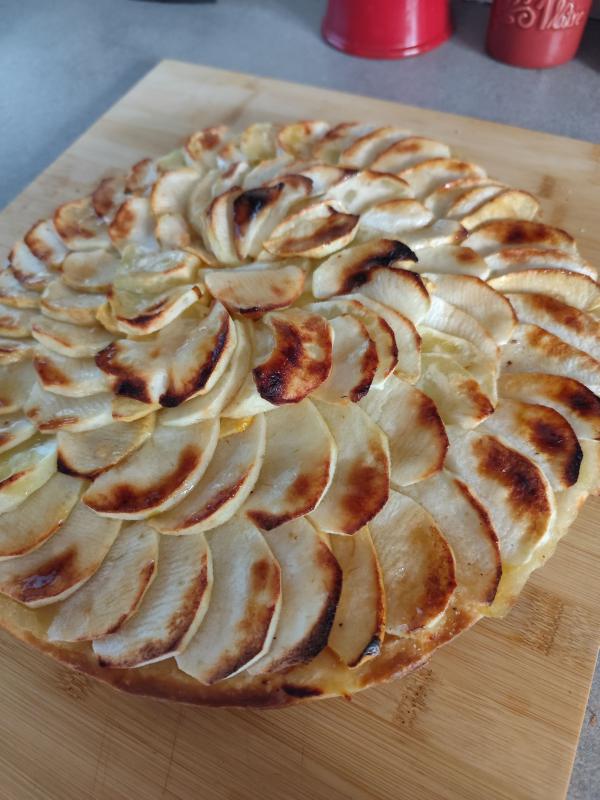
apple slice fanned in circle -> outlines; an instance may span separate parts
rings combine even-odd
[[[201,176],[197,169],[188,167],[184,167],[163,173],[154,184],[150,196],[150,202],[153,214],[158,217],[164,214],[177,213],[183,213],[187,209],[188,199],[195,184],[199,181]]]
[[[429,514],[417,503],[407,496],[392,491],[388,502],[371,523],[369,527],[380,567],[385,593],[386,619],[386,631],[394,635],[401,636],[434,624],[446,609],[456,588],[455,566],[452,552],[444,537]]]
[[[97,354],[95,363],[111,377],[114,393],[148,403],[158,403],[167,407],[177,406],[193,395],[207,393],[216,383],[228,365],[236,344],[236,330],[233,321],[222,304],[215,302],[207,315],[202,309],[196,314],[184,315],[159,331],[154,338],[135,341],[124,339],[114,342]]]
[[[488,283],[498,291],[505,293],[535,293],[548,295],[573,307],[586,311],[596,310],[600,305],[600,286],[589,276],[561,269],[539,269],[535,268],[512,272],[492,278]]]
[[[70,251],[93,250],[110,246],[110,240],[106,225],[96,212],[91,197],[84,197],[61,205],[54,211],[54,224],[57,232]]]
[[[301,296],[305,283],[305,272],[300,266],[293,264],[263,264],[253,263],[252,266],[206,272],[203,277],[206,286],[211,295],[223,303],[229,310],[251,317],[258,317],[269,311],[288,307]]]
[[[32,335],[36,340],[49,349],[61,355],[76,358],[93,356],[103,348],[110,344],[114,337],[101,326],[89,327],[84,327],[40,317],[32,326]]]
[[[540,372],[572,378],[582,383],[598,395],[600,391],[600,362],[586,353],[574,347],[553,334],[535,325],[529,324],[519,324],[515,330],[511,338],[502,351],[501,366],[502,372]]]
[[[85,584],[61,604],[48,630],[48,640],[53,641],[89,641],[100,638],[115,632],[135,613],[155,577],[158,563],[159,537],[146,523],[140,522],[122,528],[98,571]]]
[[[0,336],[19,339],[31,336],[33,324],[40,319],[40,315],[36,310],[3,305],[0,305]]]
[[[508,275],[513,272],[536,270],[558,270],[572,272],[588,276],[593,280],[597,280],[597,271],[595,267],[576,253],[571,251],[566,252],[560,249],[524,246],[526,247],[511,247],[487,255],[485,259],[494,276],[501,275]]]
[[[118,396],[113,396],[112,403],[112,416],[113,420],[123,422],[132,422],[143,418],[152,414],[161,408],[159,404],[147,404],[128,397]]]
[[[23,362],[31,359],[35,351],[36,342],[32,339],[26,339],[20,340],[0,337],[0,365],[5,365]]]
[[[0,415],[16,412],[25,406],[35,383],[35,372],[30,361],[26,360],[0,365]]]
[[[330,542],[333,553],[342,571],[342,589],[329,639],[327,644],[347,666],[355,667],[380,653],[385,634],[385,593],[379,564],[371,536],[366,526],[351,537],[341,536],[330,536]]]
[[[487,357],[474,345],[465,339],[430,328],[420,326],[419,332],[421,337],[422,355],[430,354],[448,356],[456,362],[474,377],[483,391],[490,399],[492,403],[496,403],[497,395],[498,361]]]
[[[101,249],[90,251],[69,253],[63,262],[61,277],[63,282],[69,287],[79,292],[103,293],[109,290],[121,267],[121,261],[115,251]]]
[[[533,220],[539,215],[540,205],[537,199],[528,192],[515,189],[507,188],[494,196],[489,198],[477,205],[475,209],[463,215],[460,210],[452,210],[448,217],[458,219],[467,230],[472,230],[482,223],[494,220],[503,220],[509,218],[523,220]]]
[[[109,235],[113,245],[122,252],[128,245],[136,245],[151,251],[158,249],[155,234],[155,221],[149,198],[136,196],[127,198],[117,211],[108,228]]]
[[[428,311],[421,321],[423,325],[453,336],[465,339],[482,351],[487,358],[495,360],[498,356],[498,346],[490,334],[475,317],[434,294],[431,298],[431,303]]]
[[[432,213],[416,200],[406,198],[385,201],[372,206],[362,213],[360,217],[360,229],[357,235],[361,240],[385,237],[399,239],[407,232],[427,226],[434,220]]]
[[[442,219],[437,220],[426,226],[402,233],[402,239],[404,243],[419,255],[419,251],[448,246],[456,246],[461,244],[465,238],[467,231],[458,221]]]
[[[154,432],[154,415],[150,415],[129,423],[119,422],[112,422],[101,427],[77,433],[66,430],[60,430],[57,435],[59,469],[64,473],[84,477],[91,480],[118,463],[141,446]]]
[[[315,398],[331,403],[344,404],[349,402],[356,403],[368,392],[376,375],[379,362],[376,345],[369,335],[367,327],[357,318],[348,314],[330,319],[330,324],[333,331],[333,345],[332,368],[328,378],[312,393]]]
[[[310,400],[306,399],[301,403],[281,406],[267,415],[266,447],[262,469],[253,491],[244,507],[245,512],[261,529],[270,530],[286,522],[305,515],[315,509],[329,487],[334,472],[337,452],[334,440],[324,420]]]
[[[56,471],[57,465],[57,444],[53,438],[36,437],[35,439],[25,441],[0,456],[0,513],[10,511],[20,505],[30,495],[46,483]]]
[[[34,357],[33,364],[39,381],[44,389],[55,394],[71,397],[83,397],[108,391],[109,387],[108,377],[96,365],[93,358],[72,358],[58,354],[41,346],[37,351]]]
[[[293,174],[299,174],[311,180],[312,184],[311,196],[317,197],[326,193],[330,188],[354,175],[355,170],[314,162],[309,162],[309,165],[303,164],[298,165],[294,164],[290,165],[290,171],[293,170]]]
[[[292,155],[297,158],[306,158],[310,157],[312,150],[316,143],[326,135],[330,128],[330,123],[320,120],[304,120],[284,125],[277,133],[276,138],[278,148]]]
[[[316,142],[312,152],[312,157],[330,164],[334,164],[338,163],[340,156],[343,151],[361,138],[371,133],[377,129],[376,125],[369,123],[342,122],[332,128],[321,138]]]
[[[280,312],[271,312],[263,318],[264,324],[270,329],[273,341],[272,348],[266,360],[256,365],[253,370],[253,376],[259,394],[266,400],[275,405],[299,402],[324,382],[329,375],[332,367],[333,336],[331,326],[322,316],[300,309],[290,309]]]
[[[497,437],[477,432],[469,432],[464,436],[453,441],[448,451],[446,466],[466,482],[473,493],[486,509],[498,537],[503,566],[517,566],[525,562],[548,535],[555,516],[554,493],[540,469],[526,456],[503,444]]]
[[[110,223],[119,206],[126,200],[125,189],[125,177],[120,175],[103,178],[91,195],[91,200],[94,210],[98,217]]]
[[[161,330],[176,319],[188,308],[197,302],[201,293],[200,288],[195,286],[178,286],[155,294],[144,294],[121,288],[113,289],[109,296],[109,303],[116,326],[120,332],[133,336],[144,336]]]
[[[330,533],[354,534],[372,519],[383,507],[389,495],[390,479],[390,459],[387,439],[382,431],[361,408],[352,404],[343,407],[322,403],[316,403],[317,409],[325,421],[334,439],[337,450],[337,460],[331,483],[316,509],[311,514],[310,519],[320,529]]]
[[[17,558],[6,560],[0,563],[0,592],[23,604],[33,608],[51,604],[66,599],[96,573],[118,534],[121,524],[119,520],[108,520],[100,517],[78,502],[58,531],[39,547],[32,552]]]
[[[450,356],[439,353],[422,353],[422,374],[417,386],[433,400],[444,423],[448,425],[456,425],[466,429],[474,428],[493,413],[494,409],[492,399],[472,373],[463,367]]]
[[[64,523],[79,497],[83,487],[83,481],[55,472],[40,488],[28,495],[24,501],[16,508],[0,515],[0,561],[22,556],[36,549],[57,532]]]
[[[265,534],[266,541],[280,567],[282,598],[280,614],[274,639],[268,652],[248,669],[251,674],[260,674],[276,672],[311,660],[326,646],[333,622],[341,591],[342,575],[340,567],[331,550],[325,535],[319,532],[305,519],[297,519]]]
[[[388,438],[390,453],[392,485],[405,486],[425,479],[442,469],[448,444],[448,440],[445,429],[434,403],[426,394],[393,375],[382,389],[374,389],[360,402],[360,406],[381,429]]]
[[[358,230],[359,216],[347,213],[334,203],[324,201],[307,207],[289,216],[275,227],[270,237],[264,244],[265,251],[279,258],[303,256],[310,258],[323,258],[348,245],[354,238]]]
[[[405,488],[401,491],[424,507],[434,520],[451,548],[454,557],[457,585],[456,594],[466,604],[478,606],[487,606],[494,600],[502,572],[498,540],[487,511],[474,496],[465,483],[444,470],[429,479]]]
[[[0,303],[17,308],[26,308],[33,309],[38,307],[40,303],[40,296],[38,292],[28,288],[17,279],[12,269],[8,268],[3,268],[0,272]]]
[[[97,311],[105,300],[104,295],[78,292],[74,291],[64,284],[62,280],[54,280],[46,288],[41,296],[40,309],[46,316],[60,321],[83,326],[91,326],[95,324]]]
[[[405,265],[405,269],[410,269],[419,273],[432,273],[445,275],[449,274],[467,275],[485,280],[490,275],[490,269],[486,262],[480,255],[470,248],[449,244],[436,247],[423,247],[419,249],[416,263]]]
[[[176,657],[177,667],[204,684],[212,684],[230,677],[245,669],[269,651],[280,615],[281,607],[281,570],[263,536],[249,521],[239,517],[234,518],[209,534],[209,544],[212,556],[214,580],[209,608],[198,630],[183,652]]]
[[[74,432],[88,431],[112,422],[112,395],[108,392],[101,393],[84,397],[69,397],[47,392],[36,382],[25,404],[24,409],[26,416],[35,424],[39,431],[46,433],[52,433],[63,428],[68,428]]]
[[[345,148],[340,155],[339,164],[357,169],[365,169],[381,153],[386,151],[396,143],[409,137],[409,131],[392,126],[385,126],[359,137]],[[394,172],[394,170],[381,169],[382,172]]]
[[[24,238],[25,243],[29,248],[35,257],[42,261],[45,265],[51,269],[59,269],[68,250],[61,238],[59,236],[52,220],[43,220],[34,224],[27,233]]]
[[[449,158],[451,154],[448,146],[441,142],[424,137],[416,136],[408,136],[392,144],[380,153],[376,159],[371,163],[371,169],[391,173],[398,173],[421,162],[441,158]]]
[[[211,459],[217,443],[219,432],[219,420],[211,420],[183,428],[168,428],[159,426],[152,437],[125,459],[96,478],[84,495],[83,500],[93,511],[104,516],[126,519],[143,519],[170,508],[191,491],[204,473]]]
[[[235,201],[243,191],[239,187],[235,186],[217,196],[199,216],[197,224],[205,244],[214,255],[217,261],[226,265],[233,265],[241,263],[236,249],[234,234],[233,209]],[[198,197],[193,195],[191,199],[198,203]]]
[[[506,185],[492,179],[481,177],[468,177],[457,179],[441,185],[428,195],[424,201],[425,206],[432,211],[437,218],[454,218],[458,219],[462,216],[469,213],[482,203],[498,194],[505,189]]]
[[[485,178],[486,174],[483,168],[475,164],[451,158],[441,157],[426,160],[398,172],[399,177],[408,183],[416,198],[424,198],[440,186],[460,178],[473,177]]]
[[[0,415],[0,453],[7,451],[27,440],[35,433],[35,426],[19,412]]]
[[[338,203],[347,213],[360,215],[377,204],[394,200],[412,198],[412,193],[406,182],[395,175],[367,170],[363,170],[336,184],[328,190],[324,197],[324,201]]]
[[[266,439],[266,424],[264,415],[254,417],[249,427],[238,433],[220,438],[206,471],[194,488],[173,508],[151,519],[150,524],[162,534],[194,534],[214,528],[228,521],[246,501],[257,481],[263,462]]]
[[[148,588],[135,613],[114,632],[93,641],[93,649],[102,667],[129,668],[138,667],[175,656],[184,651],[198,629],[209,605],[213,582],[212,559],[204,534],[185,537],[159,537],[158,564],[155,577]],[[129,575],[123,579],[129,581]]]
[[[574,238],[561,229],[532,221],[507,219],[509,220],[494,220],[483,223],[473,230],[465,240],[464,245],[471,248],[485,257],[507,248],[515,248],[558,249],[577,257],[577,248]]]
[[[18,241],[12,248],[8,257],[10,268],[15,277],[26,289],[38,292],[41,292],[45,287],[54,277],[53,273],[49,270],[45,263],[36,257],[29,248],[23,241]]]
[[[201,263],[198,256],[186,251],[178,250],[167,250],[156,253],[149,253],[135,249],[127,260],[127,270],[121,271],[114,282],[115,288],[139,292],[159,292],[178,285],[194,283],[198,269]]]

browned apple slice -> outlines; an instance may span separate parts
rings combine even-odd
[[[38,307],[40,303],[40,298],[39,293],[22,284],[15,276],[14,271],[10,268],[5,268],[0,271],[0,303],[6,306],[12,306],[16,308],[30,309],[34,309]]]
[[[398,175],[410,185],[415,197],[420,198],[426,197],[437,187],[459,178],[470,177],[485,177],[486,173],[481,167],[475,164],[445,157],[438,157],[429,159],[399,171]]]
[[[9,254],[9,262],[11,270],[19,282],[25,287],[33,291],[42,291],[49,281],[53,279],[53,275],[44,262],[37,258],[23,241],[19,241],[14,245]]]
[[[423,353],[421,378],[418,383],[419,388],[433,400],[445,425],[455,425],[465,429],[474,428],[493,413],[494,409],[493,399],[474,375],[448,354],[435,353]]]
[[[118,256],[114,251],[104,250],[93,250],[89,251],[69,253],[64,259],[61,278],[66,285],[79,292],[105,293],[109,290],[120,268],[120,261]]]
[[[539,246],[513,246],[486,255],[486,262],[494,274],[509,274],[513,272],[518,272],[536,270],[556,270],[572,272],[588,276],[594,280],[597,280],[597,271],[595,267],[571,249],[567,252],[551,247],[545,247],[545,241]]]
[[[85,197],[60,205],[54,213],[54,224],[57,232],[63,241],[70,250],[92,250],[100,248],[107,248],[110,244],[107,228],[104,222],[96,213],[91,197]]]
[[[317,197],[326,193],[330,188],[354,175],[355,170],[315,162],[317,163],[303,164],[298,165],[294,163],[289,166],[289,171],[293,170],[294,174],[298,174],[302,175],[310,180],[312,184],[311,196]]]
[[[379,154],[388,149],[394,144],[409,137],[409,132],[394,126],[384,126],[376,129],[356,139],[341,152],[339,159],[341,165],[358,169],[363,169],[369,166],[371,162],[375,160]],[[387,170],[383,169],[382,172],[393,172],[393,170]]]
[[[447,608],[456,587],[455,567],[453,555],[447,542],[429,514],[418,504],[408,497],[391,491],[389,501],[369,526],[380,567],[385,591],[386,619],[386,630],[393,635],[402,636],[435,623]]]
[[[117,211],[113,220],[109,226],[108,231],[113,244],[121,251],[128,245],[135,245],[143,247],[149,250],[155,250],[157,245],[154,233],[155,222],[149,198],[136,196],[127,198]]]
[[[230,677],[245,669],[269,651],[280,615],[282,595],[281,590],[281,571],[263,536],[249,521],[239,517],[235,517],[211,533],[209,539],[214,571],[214,585],[208,610],[198,630],[184,651],[176,657],[178,668],[205,684],[212,684]]]
[[[317,408],[329,428],[337,448],[337,460],[331,483],[316,509],[311,514],[311,520],[322,530],[333,533],[354,534],[372,519],[383,507],[389,495],[390,477],[390,460],[387,440],[382,431],[361,408],[355,405],[338,406],[317,402]]]
[[[213,582],[212,561],[204,534],[186,537],[159,537],[158,566],[156,576],[147,590],[135,613],[113,633],[94,640],[93,649],[101,665],[105,667],[120,668],[138,667],[178,655],[186,648],[200,625],[209,605]]]
[[[469,248],[451,244],[434,247],[423,247],[418,250],[418,262],[404,267],[422,273],[449,274],[461,274],[486,279],[490,273],[490,269],[485,260],[477,253]]]
[[[487,358],[494,359],[498,358],[498,346],[492,337],[478,320],[473,316],[436,295],[433,295],[427,314],[421,320],[423,325],[453,336],[463,338],[470,342],[482,352]]]
[[[169,171],[162,174],[153,185],[150,197],[150,202],[153,214],[157,217],[164,214],[182,213],[186,211],[189,198],[194,185],[200,180],[200,174],[195,168],[184,167]]]
[[[534,220],[539,213],[540,207],[539,203],[533,195],[525,191],[513,189],[505,189],[479,205],[475,209],[462,216],[459,211],[455,211],[448,216],[461,220],[461,224],[468,230],[472,230],[482,223],[494,220],[503,220],[509,218],[523,220]]]
[[[35,433],[35,426],[18,411],[11,413],[0,415],[0,453],[7,451],[27,440]]]
[[[323,258],[335,251],[347,246],[357,234],[359,216],[346,213],[337,206],[329,202],[321,202],[309,206],[289,216],[274,229],[271,236],[264,244],[265,250],[277,257],[288,257],[305,256],[311,258]]]
[[[73,291],[60,280],[53,280],[42,293],[40,305],[42,313],[51,318],[56,320],[83,326],[93,326],[96,321],[96,315],[100,307],[105,300],[104,295]]]
[[[253,263],[250,267],[242,267],[225,270],[216,270],[205,273],[204,281],[210,294],[222,302],[228,309],[249,317],[257,317],[269,311],[288,307],[300,297],[304,288],[305,280],[305,273],[300,266],[293,264],[274,265]]]
[[[0,364],[4,365],[27,361],[31,359],[35,351],[36,342],[32,339],[13,339],[0,337]]]
[[[39,431],[46,433],[51,433],[63,428],[68,428],[74,432],[88,431],[97,427],[109,424],[112,420],[112,395],[108,392],[82,397],[69,397],[47,392],[36,382],[33,387],[24,407],[27,417],[34,422]]]
[[[100,326],[90,327],[82,327],[46,318],[40,317],[32,325],[32,335],[40,344],[57,353],[68,357],[77,358],[93,356],[112,341],[113,336]]]
[[[432,517],[450,546],[454,557],[457,584],[456,595],[466,604],[478,606],[491,604],[495,597],[502,571],[498,540],[487,511],[475,497],[467,485],[444,470],[424,481],[405,487],[402,491],[420,504]]]
[[[57,448],[55,440],[42,437],[36,437],[25,441],[4,453],[0,457],[0,514],[10,511],[20,505],[30,494],[38,489],[56,473]]]
[[[0,366],[0,415],[12,413],[24,407],[27,401],[35,382],[35,373],[29,360],[23,360]]]
[[[96,214],[102,219],[109,222],[111,221],[118,208],[125,200],[125,176],[111,176],[101,180],[91,196],[91,201]]]
[[[235,245],[233,215],[234,201],[241,195],[242,191],[239,187],[234,187],[220,194],[212,200],[198,220],[198,224],[205,244],[214,255],[217,261],[226,265],[240,264],[240,260]],[[198,199],[193,197],[197,203]]]
[[[25,243],[35,257],[42,261],[45,265],[51,269],[59,269],[67,252],[67,248],[62,240],[59,236],[52,220],[43,220],[34,224],[27,233],[24,238]]]
[[[32,553],[0,562],[0,592],[25,605],[33,608],[51,604],[66,599],[96,573],[119,532],[121,522],[117,520],[107,520],[96,515],[82,504],[78,502],[58,531]]]
[[[513,272],[493,278],[489,281],[490,285],[498,291],[506,293],[538,293],[547,295],[581,310],[596,310],[600,305],[600,288],[595,280],[586,275],[576,273],[561,269],[533,269]]]
[[[312,660],[326,646],[341,591],[342,575],[340,567],[332,552],[324,535],[319,532],[305,519],[297,519],[263,535],[280,567],[282,597],[281,610],[274,639],[268,652],[248,669],[252,675],[275,672]]]
[[[536,222],[510,219],[508,220],[494,220],[482,223],[475,230],[471,231],[464,244],[484,256],[490,255],[506,248],[527,247],[562,250],[573,255],[577,255],[575,240],[567,233],[561,229]]]
[[[331,371],[333,338],[330,325],[323,317],[301,309],[290,309],[282,312],[271,312],[263,318],[264,323],[271,329],[273,337],[273,347],[268,358],[253,369],[253,374],[257,389],[261,397],[276,405],[299,402],[325,381]]]
[[[425,198],[424,203],[427,208],[431,210],[437,218],[459,218],[472,211],[483,202],[495,196],[505,189],[506,185],[494,180],[484,177],[471,177],[461,178],[445,183],[439,186]]]
[[[158,177],[158,169],[155,161],[149,158],[144,158],[133,165],[126,177],[125,187],[127,192],[139,196],[143,196],[147,195]]]
[[[99,570],[75,593],[62,603],[48,630],[49,641],[88,641],[106,636],[118,630],[136,611],[155,577],[158,563],[159,536],[144,523],[140,522],[123,528],[115,540]]]
[[[396,173],[413,166],[422,161],[441,158],[449,158],[451,154],[447,145],[438,141],[418,136],[408,136],[392,144],[384,150],[378,156],[371,164],[371,169],[385,172]]]
[[[366,526],[353,536],[330,536],[331,548],[342,570],[342,589],[329,639],[328,645],[344,663],[351,667],[355,667],[380,653],[385,634],[385,596],[381,571],[371,536]]]
[[[375,130],[377,126],[373,124],[367,123],[343,122],[333,127],[323,136],[316,143],[312,151],[313,157],[317,159],[328,163],[335,164],[339,161],[340,154],[354,142]]]
[[[349,214],[360,214],[381,203],[401,199],[411,198],[412,194],[406,182],[397,176],[368,170],[363,170],[332,186],[325,195],[324,199],[329,202],[339,203],[341,207]]]
[[[321,120],[303,120],[285,125],[279,129],[276,136],[278,147],[297,158],[309,158],[316,143],[326,135],[330,128],[329,123]]]
[[[252,418],[251,424],[241,432],[220,438],[207,470],[193,489],[173,508],[151,519],[150,524],[163,534],[191,534],[206,531],[227,522],[239,509],[246,500],[255,485],[263,463],[266,439],[266,425],[264,414]]]
[[[205,128],[194,133],[186,140],[184,147],[186,155],[192,161],[206,167],[215,165],[219,148],[225,143],[228,130],[227,126],[222,125]]]
[[[407,232],[427,226],[433,221],[433,214],[418,201],[413,199],[396,199],[382,202],[372,206],[362,213],[360,219],[360,228],[358,236],[361,240],[377,238],[384,236],[389,238],[400,239]]]
[[[334,471],[337,453],[334,440],[325,422],[311,401],[305,400],[298,404],[281,406],[267,415],[266,446],[262,470],[254,489],[243,509],[253,522],[263,529],[270,530],[288,521],[302,516],[314,510],[329,487]]]
[[[155,236],[161,250],[187,249],[198,245],[194,233],[183,214],[176,213],[162,214],[156,221],[155,232]]]
[[[397,486],[403,486],[423,480],[442,469],[448,444],[447,436],[434,402],[424,393],[392,375],[382,389],[372,390],[359,404],[387,436],[390,449],[392,483]]]
[[[33,362],[39,381],[44,389],[53,393],[69,397],[83,397],[108,391],[109,385],[107,376],[96,365],[92,358],[72,358],[60,355],[40,346],[37,350]]]
[[[529,458],[504,444],[496,437],[476,432],[470,432],[453,441],[448,451],[447,466],[467,483],[470,489],[485,507],[498,537],[503,565],[512,566],[524,563],[547,535],[554,518],[555,505],[553,492],[542,472]]]
[[[97,477],[84,495],[83,500],[95,512],[104,516],[125,519],[143,519],[172,507],[192,489],[204,474],[216,447],[219,429],[219,420],[211,420],[183,428],[168,428],[159,426],[152,437],[125,459]]]
[[[348,314],[332,318],[330,322],[333,333],[332,369],[327,379],[314,391],[314,397],[327,402],[341,404],[358,402],[369,390],[377,372],[378,362],[377,348],[366,327],[359,319]]]
[[[161,330],[178,318],[184,311],[198,301],[202,291],[199,286],[177,286],[157,293],[140,293],[121,288],[113,289],[110,294],[110,307],[117,327],[121,332],[134,336],[144,336]]]
[[[41,317],[35,310],[4,305],[0,305],[0,335],[9,338],[26,338],[32,335],[32,324]]]

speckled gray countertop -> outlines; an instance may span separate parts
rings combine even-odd
[[[444,46],[426,55],[402,61],[369,61],[346,56],[328,47],[318,35],[325,0],[220,0],[216,3],[162,3],[145,0],[0,0],[0,208],[6,204],[160,59],[171,58],[328,87],[600,142],[600,21],[589,22],[577,59],[555,70],[531,71],[516,69],[494,62],[484,54],[483,47],[488,8],[474,3],[454,2],[455,35]],[[597,673],[585,718],[568,800],[595,800],[600,797],[600,730],[596,715],[600,713],[600,677]]]

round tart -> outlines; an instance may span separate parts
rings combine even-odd
[[[64,204],[15,243],[0,279],[0,625],[63,662],[125,690],[188,702],[221,705],[280,706],[305,699],[349,694],[419,667],[441,646],[485,616],[506,614],[530,574],[551,554],[587,496],[598,488],[600,354],[598,277],[567,232],[539,223],[537,199],[487,176],[482,167],[456,158],[445,144],[389,126],[305,121],[286,125],[254,124],[238,135],[221,126],[199,131],[166,157],[140,161],[128,174],[105,178],[91,195]]]

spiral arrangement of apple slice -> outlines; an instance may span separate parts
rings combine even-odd
[[[65,203],[16,242],[0,275],[0,593],[30,608],[49,606],[48,641],[88,643],[101,666],[126,670],[165,660],[203,685],[263,682],[266,676],[305,676],[336,669],[338,692],[349,692],[399,671],[392,656],[399,642],[411,642],[413,665],[483,615],[505,613],[529,575],[563,536],[586,496],[600,486],[600,291],[595,268],[581,257],[570,234],[537,221],[540,206],[532,195],[489,178],[480,166],[455,158],[445,144],[392,126],[308,121],[282,125],[256,123],[237,135],[222,126],[199,131],[166,157],[141,161],[126,175],[105,178],[90,196]]]

